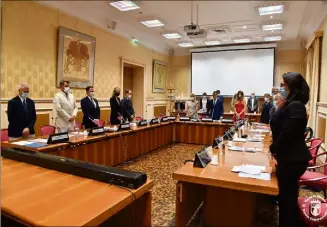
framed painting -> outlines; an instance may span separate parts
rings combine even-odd
[[[85,88],[88,86],[93,86],[94,80],[94,70],[95,48],[96,39],[95,38],[82,33],[77,32],[63,27],[59,27],[59,36],[58,57],[57,84],[58,88],[60,80],[67,80],[71,82],[69,86],[76,88]]]
[[[154,60],[153,65],[153,90],[152,88],[153,93],[165,93],[166,86],[167,68],[167,63],[158,60]]]

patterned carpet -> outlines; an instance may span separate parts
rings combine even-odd
[[[176,181],[172,179],[172,173],[176,170],[183,166],[184,161],[188,159],[193,159],[195,153],[204,147],[200,145],[180,144],[174,144],[172,145],[166,146],[142,156],[129,163],[122,164],[119,167],[123,169],[138,171],[147,173],[149,178],[155,181],[155,185],[152,191],[153,192],[152,213],[152,226],[175,226],[175,199]],[[256,211],[255,227],[278,227],[278,207],[275,201],[275,198],[270,196],[260,195],[257,200]],[[319,192],[313,192],[309,190],[301,189],[300,196],[307,196]],[[195,218],[191,226],[198,226],[199,218]]]

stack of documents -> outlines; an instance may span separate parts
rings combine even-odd
[[[45,143],[41,143],[32,141],[17,141],[19,142],[15,142],[11,143],[14,144],[22,146],[30,147],[34,148],[38,148],[43,147],[49,145]]]
[[[266,173],[262,172],[265,171],[265,167],[264,166],[250,165],[243,165],[239,166],[235,166],[232,168],[232,172],[237,172],[239,177],[243,177],[257,179],[266,180],[270,180],[271,178],[270,173]]]

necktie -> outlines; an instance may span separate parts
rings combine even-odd
[[[26,99],[23,99],[23,104],[25,112],[28,112],[26,101]]]
[[[93,99],[92,97],[91,100],[95,108],[96,108],[96,104],[94,100]]]

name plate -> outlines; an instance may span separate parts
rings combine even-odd
[[[141,120],[138,124],[138,126],[143,127],[143,126],[147,126],[148,124],[147,120]]]
[[[168,117],[163,117],[161,120],[161,122],[168,122]]]
[[[48,138],[47,144],[51,144],[62,143],[68,142],[69,140],[68,132],[62,132],[64,133],[59,133],[50,135]]]
[[[180,117],[180,121],[190,121],[190,118],[188,117]]]
[[[118,131],[129,130],[130,130],[130,124],[128,123],[123,123],[119,125]]]
[[[169,116],[166,118],[170,121],[175,121],[176,119],[176,117],[174,116]]]
[[[90,129],[89,134],[90,135],[94,135],[92,136],[97,135],[104,133],[105,131],[104,127],[96,127],[98,128],[94,128]]]
[[[233,119],[222,119],[222,123],[233,123]]]
[[[213,119],[211,118],[202,118],[201,121],[204,122],[213,122]]]
[[[159,119],[157,118],[155,118],[151,120],[150,123],[151,125],[158,124],[159,124]]]

